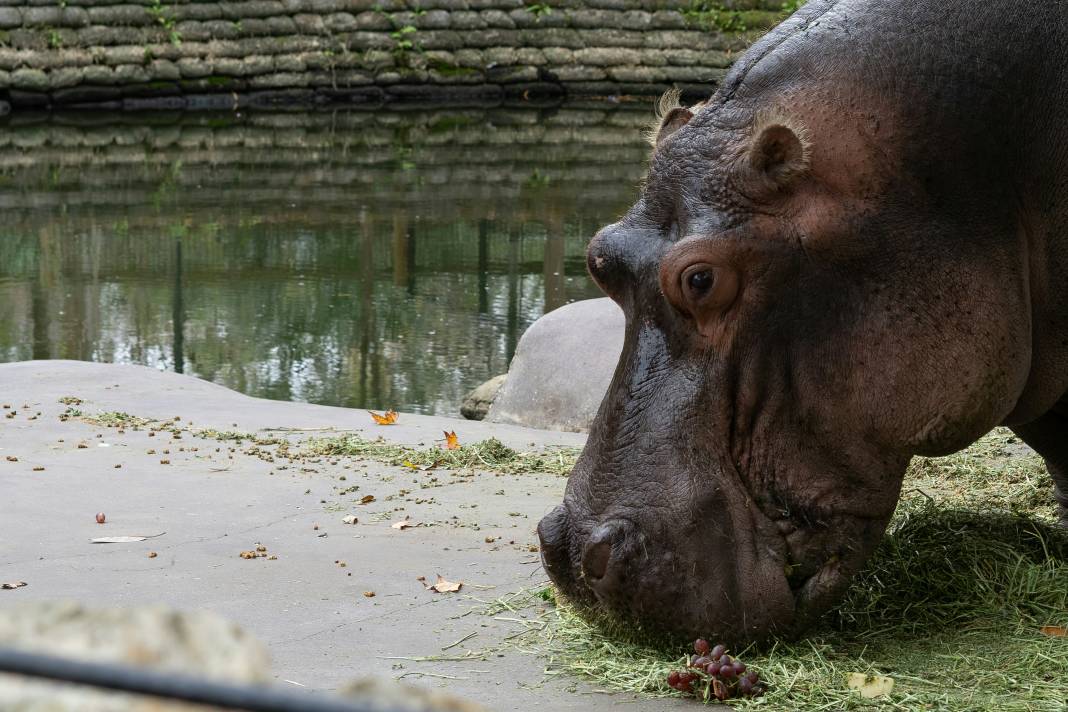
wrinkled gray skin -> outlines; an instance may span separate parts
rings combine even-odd
[[[664,116],[640,199],[620,221],[600,231],[588,247],[589,272],[628,317],[623,354],[561,505],[539,523],[545,568],[566,597],[656,630],[739,642],[798,632],[834,604],[882,536],[898,498],[903,472],[913,455],[942,455],[962,449],[999,424],[1011,427],[1046,458],[1062,504],[1068,506],[1068,71],[1068,3],[1045,0],[814,0],[746,53],[709,103],[692,111],[677,107]]]

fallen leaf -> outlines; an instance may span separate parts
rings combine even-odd
[[[892,692],[895,682],[893,678],[870,674],[858,673],[849,673],[847,679],[847,685],[850,689],[854,689],[863,697],[869,699],[888,695]]]
[[[154,551],[150,551],[147,556],[149,557],[147,558],[155,558],[159,555]]]
[[[375,597],[376,593],[373,591],[364,591],[363,594],[364,597],[371,598]]]
[[[439,593],[459,592],[462,586],[462,582],[452,582],[448,581],[438,574],[437,579],[435,584],[428,587],[429,589]]]
[[[8,456],[7,455],[6,460],[10,462],[17,462],[18,458],[15,456]]]
[[[461,448],[455,431],[444,431],[445,439],[444,448],[448,450],[455,450]]]
[[[342,523],[347,524],[353,525],[358,523],[358,518],[354,515],[347,515],[342,519]]]
[[[411,469],[416,470],[420,469],[419,466],[407,460],[404,460],[402,464],[402,465]]]
[[[398,418],[398,413],[392,409],[379,414],[372,411],[368,411],[375,423],[379,425],[390,425],[395,424]]]
[[[1068,629],[1062,626],[1042,626],[1039,631],[1045,635],[1053,637],[1064,637],[1068,636]]]
[[[401,530],[418,526],[418,523],[414,523],[407,519],[405,519],[394,523],[390,526],[394,529]]]
[[[366,495],[361,498],[359,504],[364,505],[375,501],[375,495]]]
[[[29,585],[23,581],[16,581],[14,582],[9,582],[0,584],[0,590],[12,590],[23,587]]]

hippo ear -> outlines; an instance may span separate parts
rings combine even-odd
[[[678,130],[687,124],[694,115],[686,108],[679,107],[673,109],[663,118],[661,122],[655,138],[655,146],[658,146]]]
[[[649,140],[655,149],[679,129],[687,124],[693,116],[692,112],[680,104],[681,91],[676,88],[665,93],[658,102],[655,120],[648,133]]]
[[[789,187],[808,170],[810,159],[810,146],[806,130],[794,121],[781,117],[762,117],[755,122],[752,140],[748,149],[748,164],[761,184],[775,191],[782,190]]]

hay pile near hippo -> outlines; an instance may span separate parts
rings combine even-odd
[[[663,105],[646,182],[636,203],[620,221],[601,230],[588,246],[588,271],[626,313],[626,345],[562,503],[538,525],[545,568],[567,599],[649,629],[740,644],[803,631],[838,601],[880,541],[898,501],[903,476],[912,457],[953,454],[1003,424],[1043,456],[1056,487],[1062,525],[1068,522],[1068,152],[1064,151],[1068,98],[1068,6],[1057,2],[892,0],[813,0],[743,55],[711,100],[694,107]]]

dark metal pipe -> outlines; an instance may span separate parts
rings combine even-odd
[[[117,664],[94,663],[0,647],[0,673],[9,673],[179,701],[253,712],[399,712],[394,708],[386,708],[371,702],[333,698],[311,693],[299,693],[266,687],[260,688],[205,680],[186,675]]]

